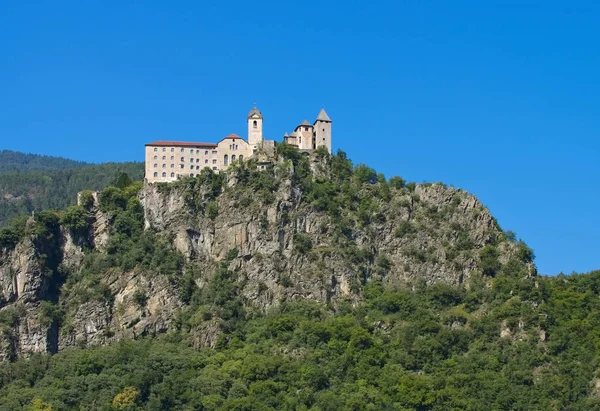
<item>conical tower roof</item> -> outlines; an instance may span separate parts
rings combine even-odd
[[[258,115],[258,118],[262,119],[263,117],[262,113],[254,106],[254,107],[249,113],[247,118],[249,119],[255,116],[256,115]]]
[[[317,120],[318,121],[332,122],[332,121],[327,114],[324,109],[322,107],[318,115]]]

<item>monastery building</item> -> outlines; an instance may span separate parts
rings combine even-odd
[[[258,150],[263,146],[274,146],[274,140],[266,140],[263,136],[263,115],[255,106],[247,115],[248,135],[246,140],[235,134],[231,134],[221,139],[218,143],[202,142],[156,141],[145,145],[145,178],[147,182],[170,182],[182,177],[195,177],[206,167],[216,171],[224,170],[233,162],[256,155]],[[296,127],[292,133],[285,133],[283,141],[303,151],[311,151],[323,145],[331,154],[331,129],[332,121],[322,108],[312,126],[306,119]]]

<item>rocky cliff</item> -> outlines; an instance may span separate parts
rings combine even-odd
[[[487,282],[514,259],[530,263],[527,275],[535,276],[535,267],[530,262],[530,249],[506,237],[486,208],[471,194],[439,184],[405,184],[399,177],[387,181],[365,165],[353,166],[342,153],[332,157],[317,151],[310,158],[290,150],[280,151],[276,164],[262,169],[252,162],[235,163],[227,173],[216,175],[207,169],[200,177],[170,183],[107,189],[95,197],[80,198],[80,205],[53,216],[32,216],[16,240],[0,242],[0,359],[9,360],[35,352],[55,352],[67,347],[101,345],[122,339],[168,332],[184,333],[195,346],[213,346],[221,333],[240,313],[267,309],[288,300],[311,299],[337,306],[341,301],[351,303],[360,300],[363,286],[373,278],[403,286],[444,282],[461,288]]]

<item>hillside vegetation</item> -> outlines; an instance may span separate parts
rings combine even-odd
[[[261,171],[253,160],[234,163],[226,173],[202,172],[200,176],[168,184],[143,185],[138,182],[104,189],[96,198],[89,192],[82,193],[81,202],[60,212],[46,211],[16,221],[0,232],[0,354],[0,409],[60,409],[333,410],[594,409],[599,408],[600,272],[547,279],[536,274],[533,251],[511,233],[506,233],[473,195],[439,184],[413,184],[396,177],[387,178],[365,165],[354,165],[341,151],[332,156],[318,149],[310,158],[281,143],[274,166]]]
[[[9,172],[45,171],[53,171],[71,168],[83,167],[91,164],[59,157],[17,152],[9,150],[0,150],[0,173]]]
[[[134,180],[143,180],[143,163],[108,163],[96,165],[90,165],[60,158],[42,156],[26,155],[20,153],[2,152],[0,156],[0,170],[12,170],[0,172],[0,227],[5,225],[13,218],[17,216],[47,209],[62,209],[75,203],[78,192],[85,190],[100,190],[115,182],[121,173],[126,173]],[[27,163],[28,156],[33,156],[33,160]],[[7,159],[8,163],[2,163],[3,159]],[[17,158],[11,163],[12,156]]]

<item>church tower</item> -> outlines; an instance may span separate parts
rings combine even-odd
[[[248,128],[248,142],[252,149],[253,149],[262,141],[263,137],[262,133],[263,123],[263,116],[261,112],[257,109],[255,104],[253,109],[249,113],[247,118]]]
[[[332,121],[327,114],[323,107],[318,115],[318,116],[313,125],[315,138],[314,147],[317,148],[320,146],[325,146],[330,154],[332,150],[331,140],[332,136],[331,131]]]

